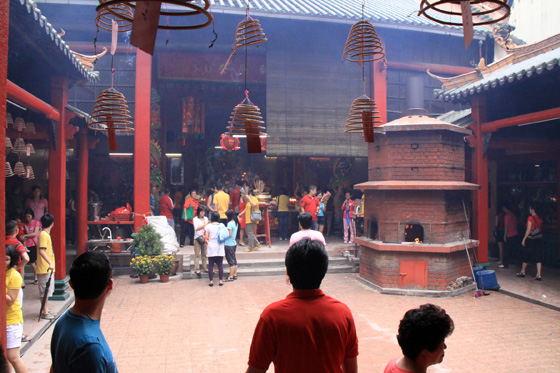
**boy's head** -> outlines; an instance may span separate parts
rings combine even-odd
[[[286,254],[285,263],[290,282],[295,290],[305,290],[318,289],[328,269],[328,256],[323,245],[320,241],[303,239],[291,245]]]
[[[312,197],[316,195],[317,191],[317,187],[315,185],[311,185],[309,188],[309,195]]]
[[[217,191],[219,191],[223,189],[223,184],[219,181],[217,182],[215,187]]]
[[[54,216],[51,214],[47,214],[49,213],[45,214],[41,217],[41,223],[43,231],[45,229],[46,229],[50,228],[54,223]]]
[[[17,234],[18,230],[18,225],[17,221],[14,220],[10,220],[6,222],[5,231],[7,236],[14,236]]]
[[[441,351],[430,364],[440,363],[443,358],[443,351],[445,348],[444,340],[454,331],[454,325],[453,321],[444,309],[432,304],[424,304],[417,308],[407,311],[400,323],[398,331],[397,339],[404,355],[414,361],[418,358],[421,353],[433,353],[440,349]]]
[[[70,285],[72,286],[76,298],[82,300],[92,300],[97,298],[107,289],[112,290],[112,269],[109,260],[105,254],[91,251],[78,256],[73,262],[69,272],[70,280]]]
[[[212,211],[210,214],[210,221],[213,222],[220,222],[220,214],[216,211]]]
[[[313,219],[311,214],[307,212],[303,212],[297,215],[299,216],[297,217],[299,224],[302,229],[310,229],[312,224]]]
[[[11,245],[6,245],[6,252],[5,250],[6,256],[6,261],[7,269],[9,269],[17,265],[19,265],[18,264],[20,260],[20,256],[15,246]]]

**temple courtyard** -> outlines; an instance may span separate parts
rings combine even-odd
[[[115,289],[106,303],[101,326],[116,359],[120,372],[245,372],[252,335],[260,313],[270,303],[285,297],[291,290],[283,276],[263,276],[243,277],[241,270],[239,280],[209,289],[207,278],[183,280],[176,276],[166,284],[155,279],[144,285],[127,276],[115,278]],[[401,353],[395,337],[399,322],[406,310],[427,302],[432,302],[446,309],[455,322],[455,331],[446,341],[448,347],[442,364],[431,367],[429,372],[560,372],[560,311],[553,305],[545,306],[518,299],[500,292],[490,292],[490,296],[475,298],[471,292],[452,298],[427,298],[379,294],[357,280],[357,274],[327,274],[322,286],[326,293],[346,303],[353,312],[358,332],[360,353],[358,359],[360,372],[382,372],[387,362]],[[30,372],[47,372],[50,365],[49,345],[52,326],[26,351],[23,358]],[[523,282],[522,286],[531,287],[536,282],[530,279],[515,279]],[[548,297],[559,292],[550,290]]]

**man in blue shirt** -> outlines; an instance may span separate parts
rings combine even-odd
[[[54,329],[51,341],[52,373],[78,372],[82,373],[93,372],[117,373],[117,367],[111,351],[100,329],[100,320],[104,304],[113,287],[112,270],[110,263],[106,255],[98,252],[87,252],[76,258],[73,263],[69,272],[70,278],[70,286],[74,289],[75,303],[58,321]]]

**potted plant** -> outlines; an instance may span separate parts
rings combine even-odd
[[[170,274],[175,262],[175,255],[157,255],[153,260],[155,267],[157,273],[159,274],[161,282],[168,282]]]
[[[160,255],[162,251],[163,245],[161,241],[162,238],[160,234],[156,232],[154,228],[148,224],[144,224],[140,230],[140,231],[132,234],[133,242],[133,247],[135,247],[135,254],[141,256],[145,255],[152,256]]]
[[[139,277],[141,283],[148,283],[149,276],[152,272],[154,267],[153,259],[149,256],[143,255],[145,256],[139,256],[132,258],[130,265],[131,267]]]

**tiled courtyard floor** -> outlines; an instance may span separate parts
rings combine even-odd
[[[209,288],[206,280],[181,280],[177,277],[167,284],[161,284],[156,279],[145,285],[126,277],[116,279],[116,286],[106,305],[101,325],[115,356],[120,373],[155,372],[244,372],[253,331],[261,310],[271,302],[284,297],[291,291],[283,276],[267,277],[241,277],[235,282]],[[359,368],[361,372],[382,372],[387,361],[400,353],[395,336],[399,320],[406,310],[426,302],[431,302],[444,307],[455,321],[456,331],[447,341],[448,348],[443,363],[432,368],[430,372],[560,372],[560,312],[549,309],[494,292],[489,296],[476,299],[469,293],[458,297],[441,299],[381,295],[356,281],[356,274],[333,274],[327,276],[322,285],[326,293],[348,304],[354,314],[360,342]],[[47,372],[50,365],[49,346],[51,328],[23,357],[31,372]]]

